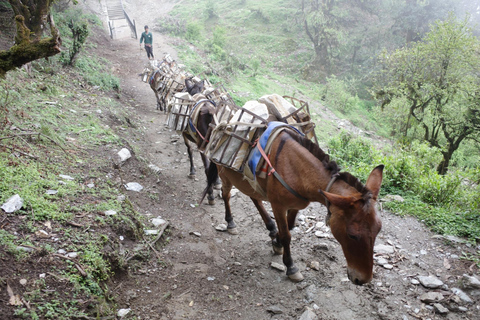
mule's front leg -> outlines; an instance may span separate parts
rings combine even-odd
[[[238,230],[237,232],[235,221],[234,223],[233,218],[231,211],[230,203],[229,203],[231,196],[230,192],[232,187],[233,186],[229,183],[225,183],[225,181],[223,181],[222,188],[222,199],[224,200],[225,210],[225,220],[227,223],[227,231],[232,234],[238,234]]]
[[[190,143],[187,138],[185,133],[182,133],[185,145],[186,145],[187,149],[188,157],[189,155],[190,169],[189,178],[194,179],[196,175],[196,171],[193,160],[193,151],[191,147]]]
[[[274,252],[274,253],[278,255],[283,254],[283,246],[277,241],[278,230],[276,226],[275,222],[270,216],[264,207],[261,201],[259,201],[253,198],[251,198],[252,202],[254,203],[262,218],[266,226],[266,228],[270,231],[269,235],[272,240],[272,244]]]
[[[282,246],[284,250],[283,255],[283,262],[287,269],[286,275],[294,282],[299,282],[303,280],[303,276],[293,262],[291,255],[290,245],[291,239],[291,235],[288,228],[287,216],[287,212],[282,208],[275,208],[274,204],[272,204],[272,208],[274,213],[278,228],[278,239]]]
[[[215,198],[213,192],[213,186],[209,186],[207,192],[208,205],[214,205],[215,203]],[[205,171],[205,173],[208,180],[208,173],[210,162],[204,153],[200,153],[204,165]]]

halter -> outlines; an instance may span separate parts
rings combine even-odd
[[[327,227],[328,225],[329,227],[329,221],[332,214],[330,210],[330,203],[326,196],[324,196],[325,198],[325,204],[327,208],[327,215],[325,219]],[[331,176],[331,178],[325,190],[325,192],[329,192],[330,189],[336,180],[340,175],[339,171]]]

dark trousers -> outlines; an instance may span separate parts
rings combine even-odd
[[[154,58],[153,52],[153,48],[152,45],[145,45],[145,49],[147,53],[147,57],[149,58],[151,58],[149,57]]]

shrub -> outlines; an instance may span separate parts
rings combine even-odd
[[[327,83],[325,87],[325,100],[326,104],[337,109],[346,114],[354,110],[356,106],[361,102],[357,95],[353,95],[348,87],[347,83],[343,80],[341,80],[334,76],[331,77],[327,79]]]
[[[196,41],[200,40],[201,36],[201,27],[198,22],[192,21],[187,24],[185,38],[190,41]]]

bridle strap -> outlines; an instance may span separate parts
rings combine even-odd
[[[325,190],[325,192],[329,192],[329,191],[336,180],[340,175],[340,173],[338,172],[334,174],[333,174]],[[331,214],[330,207],[330,203],[326,196],[325,197],[325,204],[327,208],[327,214],[326,221],[326,225],[329,225],[329,221],[332,213]]]
[[[268,175],[269,175],[273,174],[276,179],[291,193],[295,196],[302,200],[310,202],[309,201],[309,200],[298,193],[285,182],[272,165],[268,157],[260,144],[257,139],[255,143],[260,153],[267,163],[268,165],[271,169],[268,173]]]

